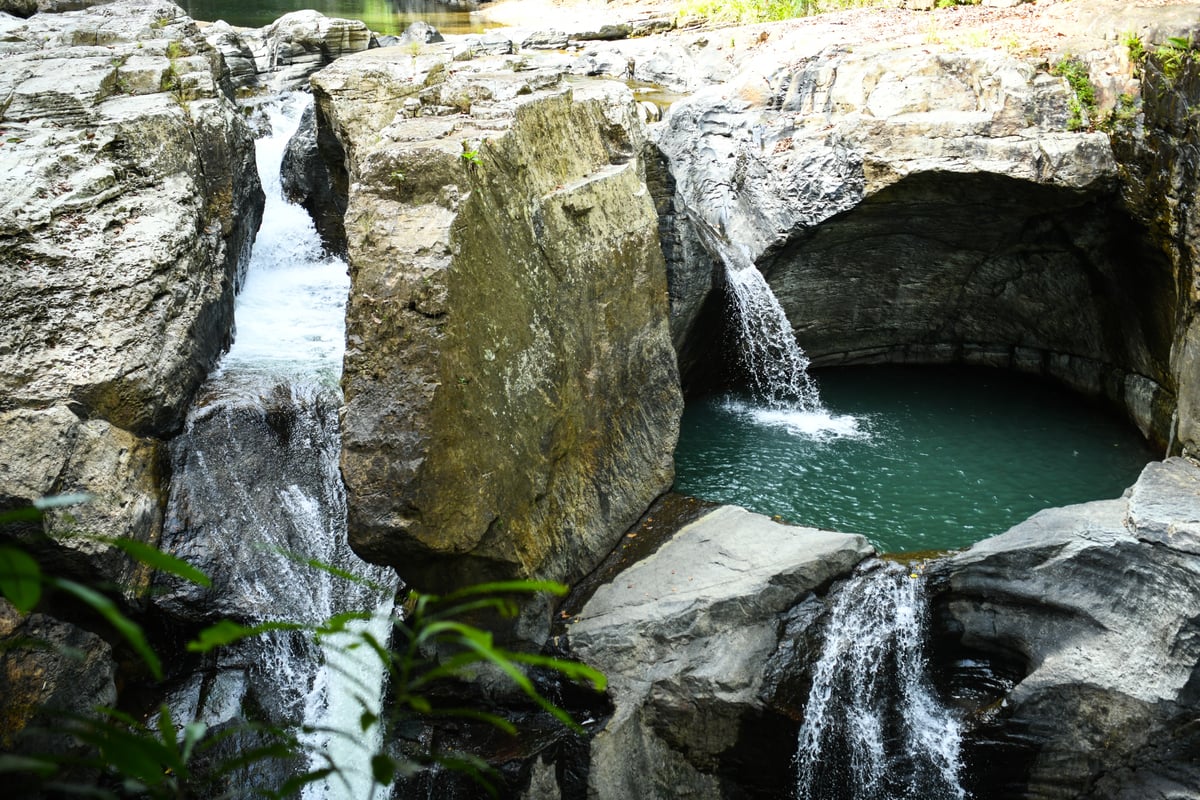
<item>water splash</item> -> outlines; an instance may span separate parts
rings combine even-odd
[[[927,678],[923,647],[926,607],[921,578],[898,564],[883,564],[854,578],[840,589],[829,616],[824,649],[816,665],[796,752],[797,800],[965,800],[966,794],[959,781],[961,732],[959,723],[934,695]]]
[[[350,283],[346,262],[325,252],[319,236],[306,210],[285,200],[281,187],[280,164],[288,142],[297,129],[303,108],[312,102],[311,95],[285,95],[263,107],[272,132],[256,141],[256,158],[265,196],[263,222],[257,235],[244,282],[237,297],[234,342],[211,378],[229,392],[253,393],[263,381],[314,384],[335,389],[340,377],[345,338],[344,323],[345,303]]]
[[[201,600],[219,614],[250,623],[281,619],[315,625],[342,611],[376,611],[361,627],[386,646],[397,578],[391,570],[362,563],[347,545],[345,489],[340,475],[339,386],[344,343],[344,307],[349,285],[346,263],[326,255],[307,213],[283,199],[279,178],[280,160],[311,96],[287,94],[264,105],[272,132],[257,141],[257,157],[266,195],[266,210],[235,311],[236,329],[233,345],[201,390],[173,450],[176,465],[167,527],[177,556],[198,549],[213,567],[213,594]],[[224,663],[244,668],[255,703],[272,723],[305,730],[313,770],[335,762],[342,773],[304,786],[304,800],[363,800],[374,792],[370,760],[383,738],[378,723],[365,733],[361,724],[364,711],[378,715],[385,674],[383,664],[369,648],[346,651],[354,636],[316,646],[310,635],[285,630],[240,643],[223,654]],[[315,562],[358,577],[357,582],[336,577]]]

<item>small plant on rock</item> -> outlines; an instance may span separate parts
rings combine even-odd
[[[1070,115],[1067,126],[1068,130],[1075,131],[1086,129],[1094,125],[1097,109],[1095,91],[1090,79],[1087,65],[1075,56],[1065,56],[1052,66],[1050,73],[1065,78],[1072,92],[1072,96],[1068,102]]]

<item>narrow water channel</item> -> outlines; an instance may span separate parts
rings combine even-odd
[[[360,562],[346,541],[346,497],[340,474],[339,383],[344,345],[344,308],[349,285],[346,263],[327,255],[306,212],[282,199],[279,176],[282,153],[310,96],[298,94],[272,99],[263,105],[272,129],[257,144],[258,167],[268,201],[244,283],[236,303],[234,344],[199,393],[182,434],[172,442],[173,477],[163,547],[206,571],[214,584],[208,593],[170,581],[160,588],[160,606],[175,616],[203,621],[224,617],[245,624],[280,621],[318,624],[343,611],[378,611],[369,628],[377,641],[387,643],[396,576],[389,570]],[[173,700],[178,718],[198,718],[212,727],[242,716],[303,733],[308,757],[293,766],[295,771],[320,770],[334,763],[342,772],[304,787],[305,800],[364,800],[375,792],[369,759],[379,743],[379,724],[365,731],[361,721],[365,712],[378,716],[384,676],[383,664],[365,647],[357,659],[336,642],[314,643],[310,633],[278,631],[223,650],[215,670],[208,664]],[[271,786],[238,786],[244,797]],[[219,690],[224,700],[218,709],[208,702]],[[355,582],[335,575],[336,570],[358,576]]]

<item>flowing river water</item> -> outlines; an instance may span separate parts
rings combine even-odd
[[[236,307],[234,344],[205,384],[172,451],[173,475],[164,545],[209,571],[214,589],[198,596],[187,588],[169,587],[160,603],[181,616],[225,616],[248,625],[277,620],[314,624],[346,611],[376,611],[366,628],[378,641],[387,643],[396,577],[390,570],[365,564],[354,555],[346,542],[346,497],[340,474],[339,383],[344,345],[344,308],[349,286],[346,263],[325,253],[307,212],[283,200],[279,178],[281,158],[309,96],[296,93],[264,103],[271,130],[257,142],[258,167],[267,199],[263,219]],[[189,683],[175,701],[178,717],[190,713],[214,726],[250,702],[270,724],[302,731],[309,758],[295,769],[321,769],[335,762],[341,773],[304,787],[306,800],[363,800],[373,793],[369,758],[379,744],[379,724],[365,731],[360,723],[365,712],[378,715],[384,676],[382,662],[367,648],[348,650],[353,635],[317,646],[308,634],[281,631],[243,642],[221,657],[215,673]],[[336,571],[357,575],[357,581],[337,576]]]

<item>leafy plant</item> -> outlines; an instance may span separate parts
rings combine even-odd
[[[482,165],[482,159],[478,150],[474,149],[467,149],[464,144],[464,150],[461,155],[461,158],[470,166],[477,167]]]
[[[490,632],[463,620],[482,614],[513,618],[519,611],[515,596],[536,592],[565,593],[567,587],[552,582],[514,581],[473,586],[443,596],[410,593],[404,618],[393,618],[391,641],[381,640],[357,623],[371,619],[370,611],[340,613],[315,626],[281,619],[247,626],[225,618],[199,632],[186,649],[202,654],[276,631],[298,631],[347,651],[361,650],[380,660],[389,676],[390,706],[376,714],[362,698],[361,735],[378,726],[395,726],[412,717],[451,716],[484,722],[509,735],[517,732],[511,721],[490,712],[468,707],[438,708],[430,698],[433,687],[440,682],[466,679],[482,668],[504,676],[534,704],[574,731],[581,730],[568,713],[541,694],[526,670],[546,670],[603,691],[605,676],[584,664],[500,647]],[[154,798],[245,796],[244,786],[222,795],[213,785],[240,768],[266,761],[291,761],[314,754],[311,747],[287,731],[248,722],[213,734],[199,719],[179,723],[163,705],[147,723],[113,708],[97,708],[90,714],[58,713],[60,729],[89,747],[90,756],[0,754],[0,772],[21,775],[46,790],[115,799],[128,793]],[[163,677],[162,665],[137,623],[125,615],[114,601],[95,589],[46,573],[30,553],[16,544],[0,544],[0,592],[24,615],[36,609],[45,588],[53,588],[76,598],[105,620],[125,641],[158,681]],[[382,751],[369,754],[375,787],[390,785],[396,776],[409,774],[423,764],[435,762],[466,773],[494,794],[489,765],[469,754],[427,752],[411,759]],[[104,539],[141,563],[206,586],[210,580],[189,564],[142,543],[122,539]],[[307,784],[342,773],[345,767],[320,753],[325,765],[296,774],[276,789],[262,791],[267,797],[291,797]],[[85,494],[41,500],[36,506],[0,513],[0,525],[36,521],[45,510],[87,501]],[[215,753],[229,736],[252,733],[258,744],[197,772],[195,756]],[[81,766],[111,777],[108,781],[82,787],[69,776]],[[311,560],[304,563],[348,580],[364,581],[336,568]],[[335,731],[339,735],[353,737],[354,732]]]
[[[1195,57],[1190,38],[1178,37],[1168,37],[1168,39],[1155,50],[1155,56],[1167,81],[1174,81],[1187,61]]]
[[[1140,36],[1133,32],[1128,32],[1123,37],[1122,43],[1127,48],[1130,60],[1135,64],[1139,64],[1143,62],[1146,56],[1146,52],[1144,44]]]
[[[1069,131],[1078,131],[1091,126],[1095,123],[1097,106],[1094,87],[1090,80],[1087,64],[1073,56],[1065,56],[1052,66],[1051,73],[1065,79],[1073,94],[1068,101],[1070,115],[1067,126]]]

